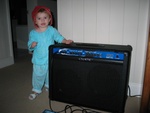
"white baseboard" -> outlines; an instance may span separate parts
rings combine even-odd
[[[130,90],[131,92],[130,91],[131,96],[138,95],[142,95],[143,84],[131,83],[129,83]],[[128,96],[129,94],[129,88],[128,90]]]

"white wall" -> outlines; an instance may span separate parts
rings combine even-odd
[[[148,33],[149,21],[148,12],[149,14],[149,0],[57,0],[58,14],[58,28],[61,34],[67,38],[68,39],[72,39],[76,42],[81,42],[100,43],[113,44],[130,45],[133,47],[131,63],[130,79],[129,82],[131,89],[131,94],[137,94],[135,95],[141,94],[142,89],[143,79],[145,68],[145,61],[147,46]]]

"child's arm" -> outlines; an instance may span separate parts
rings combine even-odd
[[[29,35],[28,46],[28,50],[31,51],[32,51],[36,48],[37,44],[36,37],[35,39],[36,35],[34,34],[35,33],[31,31]]]

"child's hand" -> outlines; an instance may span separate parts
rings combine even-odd
[[[37,42],[32,42],[31,48],[34,48],[37,44]]]
[[[66,40],[66,44],[70,44],[74,41],[71,40]]]
[[[69,44],[73,43],[73,40],[68,40],[64,39],[63,41],[64,42],[62,43]]]

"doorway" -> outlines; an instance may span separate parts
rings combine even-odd
[[[27,20],[27,1],[25,0],[9,0],[10,14],[11,25],[12,31],[12,41],[13,45],[14,59],[18,59],[17,58],[28,53],[27,49],[22,49],[18,48],[17,43],[18,43],[17,40],[16,27],[19,26],[26,26],[28,25]]]

